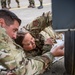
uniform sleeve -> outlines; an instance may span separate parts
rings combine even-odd
[[[47,38],[53,38],[55,41],[56,37],[56,33],[54,31],[51,26],[49,26],[47,27],[38,34],[41,34],[44,38],[45,41]]]
[[[1,64],[0,67],[0,75],[7,75],[7,71],[6,68],[4,68]]]
[[[52,47],[51,45],[47,44],[45,44],[42,49],[43,52],[41,53],[43,54],[47,52],[51,52],[50,51]]]
[[[7,71],[1,71],[0,69],[0,75],[7,75]]]
[[[13,41],[6,33],[2,32],[1,28],[0,31],[1,29],[0,34],[0,61],[1,65],[8,69],[10,71],[16,74],[17,75],[36,75],[41,73],[47,68],[48,64],[49,63],[51,63],[49,62],[53,60],[53,58],[52,53],[51,55],[49,51],[49,53],[46,53],[41,56],[32,58],[33,59],[27,59],[25,54],[22,48],[14,43]]]

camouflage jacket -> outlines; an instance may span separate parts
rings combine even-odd
[[[48,64],[52,62],[53,61],[53,57],[51,53],[49,52],[46,53],[41,56],[37,56],[33,58],[28,59],[27,60],[26,55],[21,47],[18,45],[7,35],[5,30],[1,27],[0,28],[0,62],[2,66],[3,66],[10,71],[11,71],[17,75],[37,75],[43,72],[48,66]]]
[[[41,42],[36,42],[36,48],[30,51],[24,50],[26,54],[27,58],[31,58],[37,56],[39,56],[45,53],[50,51],[52,47],[52,46],[47,44],[43,46],[43,44],[38,44]]]
[[[22,29],[21,27],[21,32],[25,31],[24,30],[24,28],[30,32],[35,39],[36,41],[36,48],[34,50],[30,51],[25,50],[26,55],[29,59],[29,57],[33,57],[39,55],[41,55],[46,52],[50,51],[50,50],[52,46],[48,45],[45,45],[46,48],[44,48],[46,49],[42,48],[44,44],[44,41],[48,38],[53,38],[55,41],[55,37],[56,35],[54,31],[51,26],[52,18],[52,14],[51,16],[50,12],[46,12],[48,13],[43,13],[42,16],[40,16],[38,17],[26,26],[25,25]],[[47,50],[47,48],[48,48],[48,49]]]
[[[40,39],[36,36],[39,36],[39,34],[43,37],[41,37],[44,41],[48,38],[50,38],[54,39],[54,42],[57,42],[55,41],[56,37],[56,34],[52,27],[52,14],[49,12],[45,13],[44,13],[40,16],[35,19],[30,23],[22,27],[24,28],[21,29],[25,30],[24,29],[29,31],[33,36],[34,37],[37,39]]]

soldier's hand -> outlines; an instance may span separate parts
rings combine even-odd
[[[60,45],[62,46],[58,46],[53,49],[50,51],[53,55],[54,56],[63,56],[64,55],[64,51],[63,48],[64,50],[64,45]]]
[[[45,44],[48,44],[53,45],[53,42],[51,38],[48,38],[45,42]]]

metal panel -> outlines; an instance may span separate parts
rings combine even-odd
[[[69,31],[65,32],[65,66],[67,73],[69,73],[71,75],[75,75],[75,31]]]
[[[75,28],[75,0],[52,0],[52,7],[53,21],[53,28],[56,29],[70,29],[71,27],[71,29],[74,28]]]

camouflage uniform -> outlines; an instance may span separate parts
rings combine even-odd
[[[34,8],[35,6],[35,1],[33,0],[29,0],[29,6],[27,7],[31,7]],[[41,5],[37,8],[39,9],[43,8],[43,0],[39,0],[40,4]]]
[[[46,44],[45,46],[43,40],[39,39],[35,41],[36,43],[36,48],[30,51],[24,50],[26,54],[27,58],[31,58],[37,56],[39,56],[45,53],[50,51],[52,47],[53,46]],[[43,48],[43,46],[44,46],[44,47]]]
[[[43,7],[42,2],[43,4],[43,0],[39,0],[40,2],[41,7],[42,5]]]
[[[35,39],[39,39],[40,38],[42,40],[46,41],[47,38],[49,38],[53,39],[54,44],[58,43],[55,41],[58,39],[62,39],[62,33],[56,32],[53,30],[52,25],[52,13],[49,12],[51,11],[44,13],[40,16],[38,17],[30,23],[26,25],[23,27],[24,29],[29,31]]]
[[[32,22],[25,26],[22,29],[24,31],[24,28],[29,31],[35,39],[35,42],[36,42],[36,48],[34,50],[29,51],[25,50],[25,53],[26,53],[28,59],[29,57],[34,57],[38,55],[42,55],[44,53],[48,52],[49,50],[51,50],[52,46],[47,44],[47,45],[44,45],[44,42],[47,40],[47,38],[52,38],[53,39],[54,44],[57,44],[56,40],[58,38],[60,39],[61,37],[59,33],[54,32],[53,28],[52,28],[52,14],[50,12],[44,13],[42,14],[42,16],[37,17],[35,20],[33,20]],[[50,66],[47,68],[47,70],[50,69]],[[43,45],[45,46],[43,47]],[[59,36],[57,37],[57,36]],[[58,35],[57,34],[58,34]],[[43,49],[42,49],[43,48]],[[50,64],[51,65],[51,64]]]
[[[7,75],[7,71],[2,71],[1,69],[0,74],[1,75]]]
[[[1,0],[1,7],[3,8],[7,8],[6,5],[6,0]]]
[[[16,1],[18,5],[18,9],[20,6],[19,0],[16,0]]]
[[[38,56],[31,59],[32,58],[28,59],[27,60],[26,55],[21,47],[14,42],[6,33],[5,29],[1,27],[0,28],[0,62],[2,66],[3,64],[3,66],[17,75],[37,75],[43,72],[48,66],[48,64],[52,62],[53,61],[53,57],[51,53],[49,52],[46,53],[41,56]]]
[[[34,38],[39,39],[40,36],[41,40],[45,40],[44,41],[48,38],[50,38],[54,39],[54,42],[56,42],[55,38],[56,40],[56,34],[53,29],[52,26],[52,14],[49,12],[45,13],[42,14],[42,15],[38,17],[29,24],[26,25],[22,28],[24,28],[30,32],[33,36]],[[37,36],[38,36],[38,37],[37,38]]]
[[[18,9],[20,7],[19,0],[14,0],[17,2],[18,6],[17,5]],[[8,0],[7,2],[8,4],[9,9],[10,7],[11,0]]]
[[[38,19],[36,19],[26,26],[27,25],[23,26],[24,27],[19,30],[19,33],[21,36],[24,31],[25,33],[27,29],[34,38],[35,38],[36,48],[32,50],[28,51],[29,50],[24,50],[26,54],[26,55],[29,59],[29,57],[34,57],[38,55],[42,55],[42,54],[47,52],[51,50],[52,46],[53,45],[50,45],[46,44],[44,48],[43,50],[43,48],[44,42],[48,39],[46,38],[50,38],[50,37],[54,39],[55,41],[55,34],[50,24],[51,24],[51,20],[52,20],[50,13],[51,12],[46,12],[48,13],[43,13],[43,15],[39,17],[36,18]],[[16,41],[16,43],[21,45],[22,46],[20,43],[21,43],[20,40],[20,38],[18,38],[14,41]],[[46,21],[47,21],[47,22],[46,23]],[[43,27],[43,25],[44,25],[44,26]],[[26,30],[25,31],[25,29],[26,29]],[[46,47],[46,48],[45,49],[45,47]],[[47,50],[47,48],[48,48],[48,49]]]
[[[38,9],[42,9],[43,7],[43,0],[39,0],[40,4],[40,7],[39,5]]]
[[[7,1],[8,5],[8,8],[12,8],[10,6],[11,0],[9,0]]]
[[[0,75],[7,75],[8,71],[2,66],[0,66]]]
[[[40,16],[38,17],[26,26],[25,26],[20,30],[24,30],[24,28],[30,32],[35,39],[36,44],[36,48],[35,49],[30,51],[24,50],[27,56],[27,58],[32,57],[34,57],[38,55],[42,55],[42,54],[47,52],[51,50],[52,46],[47,44],[47,46],[46,44],[43,48],[44,43],[47,39],[48,38],[52,38],[55,45],[56,41],[56,34],[52,28],[52,14],[49,12],[45,13],[43,13],[42,16]],[[47,69],[48,69],[51,67],[49,66]]]
[[[29,6],[27,7],[30,7],[34,8],[35,6],[35,1],[33,0],[29,0]]]
[[[31,4],[34,4],[34,0],[29,0],[30,5]]]

